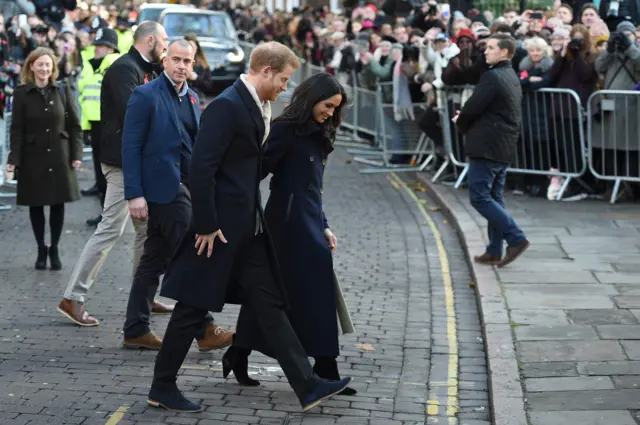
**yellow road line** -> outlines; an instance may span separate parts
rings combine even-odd
[[[447,384],[448,388],[447,395],[446,416],[452,417],[456,416],[458,408],[458,360],[459,354],[457,342],[457,325],[456,321],[453,286],[447,253],[442,240],[442,236],[433,218],[429,215],[424,206],[424,200],[420,199],[396,173],[392,173],[388,178],[393,186],[402,188],[414,201],[425,220],[435,238],[441,267],[445,298],[447,329],[447,338],[449,350],[448,375]],[[439,405],[437,400],[427,400],[427,414],[433,416],[438,415],[439,411]]]
[[[128,406],[121,406],[114,412],[106,423],[105,425],[115,425],[121,421],[128,410]]]

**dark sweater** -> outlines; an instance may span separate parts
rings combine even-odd
[[[182,137],[181,144],[181,153],[180,166],[181,182],[185,185],[188,181],[188,173],[191,157],[192,149],[195,143],[197,132],[197,125],[193,110],[193,106],[188,91],[183,96],[179,96],[171,81],[170,81],[163,72],[162,76],[166,81],[169,86],[171,92],[174,105],[177,116],[179,130]]]

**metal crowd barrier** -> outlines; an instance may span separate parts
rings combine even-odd
[[[626,185],[631,182],[640,183],[640,141],[638,136],[640,128],[640,92],[635,91],[601,90],[592,94],[588,100],[587,107],[588,126],[587,130],[588,158],[589,169],[597,179],[614,182],[610,203],[616,203],[622,182]]]
[[[16,182],[15,180],[9,181],[6,180],[6,167],[7,159],[10,147],[10,138],[11,112],[5,111],[4,119],[0,121],[0,198],[13,198],[16,196],[15,189],[9,186],[15,186]],[[0,211],[10,210],[12,206],[8,204],[0,204]]]
[[[512,173],[545,177],[561,177],[564,181],[556,199],[561,200],[570,182],[574,180],[588,188],[581,178],[588,170],[598,179],[614,182],[611,204],[616,201],[622,183],[640,183],[640,141],[637,136],[640,129],[640,92],[603,90],[593,93],[589,99],[586,113],[578,95],[573,90],[550,88],[523,93],[521,133],[514,155],[515,159],[508,171]],[[351,107],[345,109],[342,128],[336,144],[347,147],[355,161],[372,166],[361,170],[362,173],[398,171],[424,171],[435,162],[437,146],[416,126],[426,105],[412,104],[413,117],[397,120],[389,91],[392,83],[379,83],[375,92],[359,87],[357,74],[339,74],[337,76],[345,88]],[[442,137],[444,160],[433,176],[433,182],[438,181],[446,170],[452,169],[456,176],[455,188],[459,188],[466,177],[469,165],[464,155],[465,136],[458,132],[451,122],[456,110],[460,110],[473,91],[473,85],[439,89],[436,95],[436,106]],[[292,88],[308,77],[325,69],[302,61],[302,65],[292,79]],[[402,155],[409,158],[406,164],[398,165],[389,159],[394,155]],[[247,60],[254,45],[241,42]]]
[[[347,151],[354,155],[354,161],[372,166],[359,171],[366,174],[372,173],[424,171],[435,158],[433,145],[417,126],[418,120],[424,112],[424,104],[405,105],[406,112],[399,116],[394,112],[392,83],[379,83],[375,92],[359,87],[356,74],[352,73],[350,80],[351,84],[343,84],[351,102],[351,107],[346,109],[342,126],[351,131],[350,141],[336,143],[352,148]],[[360,139],[360,134],[371,139],[371,141]]]
[[[561,199],[571,180],[575,179],[584,185],[580,178],[587,170],[587,153],[584,134],[584,123],[585,119],[579,96],[574,91],[566,89],[546,88],[535,91],[523,93],[523,115],[521,123],[521,134],[516,148],[514,164],[507,170],[512,173],[546,176],[558,176],[564,178],[564,182],[557,196],[557,200]],[[448,157],[434,177],[435,182],[445,168],[450,165],[463,168],[454,186],[459,188],[467,174],[469,165],[464,156],[464,145],[467,139],[451,123],[451,119],[457,110],[461,110],[473,89],[472,85],[462,87],[447,87],[438,91],[438,101],[444,135],[445,147]]]

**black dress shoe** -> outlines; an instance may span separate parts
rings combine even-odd
[[[223,356],[222,360],[223,370],[223,377],[227,378],[230,372],[233,371],[236,380],[240,385],[247,386],[259,386],[260,382],[249,377],[248,374],[248,355],[250,354],[250,350],[242,350],[232,345],[227,350]]]
[[[84,196],[97,196],[100,192],[97,186],[98,185],[95,185],[91,187],[90,188],[81,190],[81,194]]]
[[[97,217],[86,220],[86,223],[88,226],[95,227],[101,222],[102,218],[102,216],[101,215],[97,216]]]
[[[38,247],[38,254],[37,259],[35,263],[35,269],[38,270],[45,270],[46,268],[47,260],[48,248],[45,246],[41,246],[43,247]]]

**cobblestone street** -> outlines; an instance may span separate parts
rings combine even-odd
[[[207,406],[202,414],[176,414],[147,407],[145,403],[156,353],[121,349],[124,314],[130,284],[133,231],[129,228],[109,256],[87,301],[88,311],[102,321],[99,327],[86,329],[72,326],[56,310],[74,263],[93,230],[83,223],[100,212],[96,197],[69,204],[61,247],[64,270],[37,272],[33,269],[36,251],[26,208],[17,208],[0,213],[0,384],[0,425],[72,424],[99,425],[164,424],[204,425],[223,424],[350,424],[395,425],[405,424],[490,425],[487,372],[482,332],[471,275],[454,229],[414,182],[400,180],[394,175],[361,175],[344,150],[339,148],[330,157],[324,189],[326,215],[339,240],[334,262],[357,332],[341,338],[340,372],[354,377],[353,387],[360,391],[356,397],[338,396],[304,415],[276,362],[254,353],[251,358],[251,371],[264,385],[250,390],[237,385],[233,379],[224,381],[220,369],[221,352],[201,354],[192,348],[178,381],[186,396]],[[217,324],[233,328],[239,308],[228,305],[223,313],[215,316]],[[153,316],[152,328],[160,336],[164,331],[168,317]],[[91,185],[92,171],[81,170],[82,188]]]

